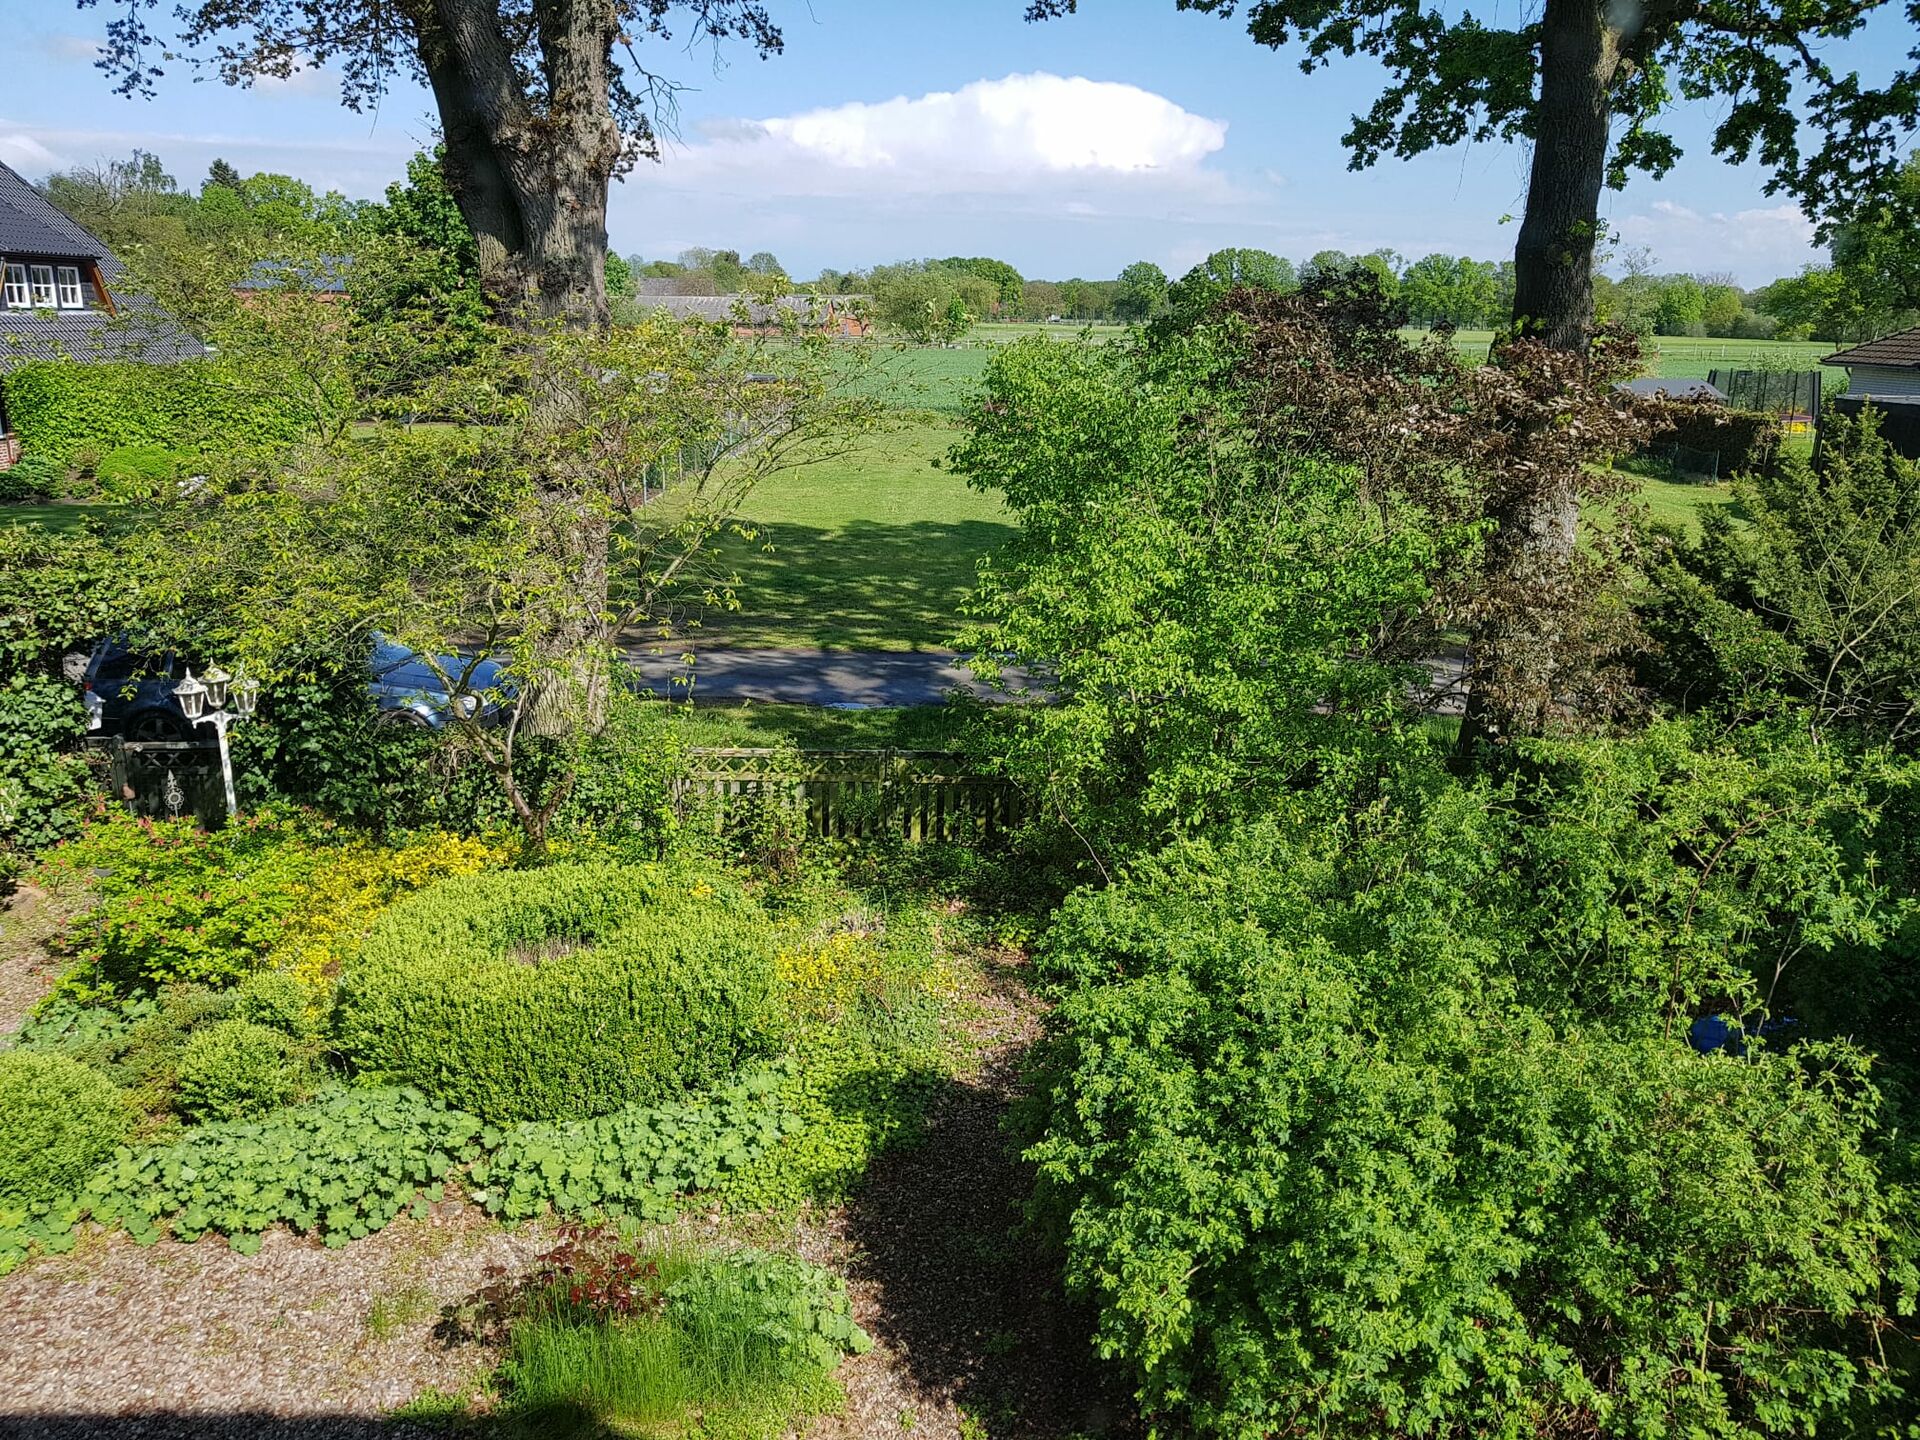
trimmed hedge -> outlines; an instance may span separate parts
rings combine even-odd
[[[116,1148],[129,1131],[134,1117],[116,1088],[101,1075],[65,1055],[11,1052],[0,1054],[0,1208],[33,1208],[67,1195]]]
[[[446,881],[397,904],[382,916],[341,978],[337,1043],[364,1073],[418,1087],[446,1103],[493,1121],[576,1119],[670,1099],[732,1077],[745,1061],[774,1053],[784,1034],[770,922],[738,889],[650,868],[571,864],[538,871],[483,874]]]
[[[1647,401],[1654,424],[1647,444],[1654,446],[1671,445],[1719,455],[1718,473],[1724,477],[1768,464],[1779,443],[1780,429],[1774,415],[1731,409],[1711,400],[1666,399]]]
[[[85,452],[100,456],[129,446],[202,451],[230,444],[238,436],[250,442],[293,442],[305,429],[305,417],[289,400],[254,387],[228,367],[214,361],[149,364],[127,361],[94,364],[52,360],[26,362],[9,372],[4,381],[10,420],[21,438],[23,453],[66,465]]]

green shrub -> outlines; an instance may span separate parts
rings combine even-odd
[[[98,462],[95,475],[101,489],[109,497],[121,500],[152,500],[166,498],[168,490],[186,474],[191,458],[164,445],[141,444],[122,447],[108,452]]]
[[[313,992],[291,974],[277,970],[262,970],[244,979],[234,992],[234,1014],[238,1019],[276,1030],[293,1040],[311,1039],[317,1028],[312,1010]]]
[[[750,1059],[773,1053],[782,1032],[769,924],[759,908],[731,887],[651,868],[575,865],[525,873],[477,875],[446,882],[396,905],[375,924],[358,957],[343,973],[337,1030],[340,1047],[365,1072],[409,1083],[493,1121],[576,1118],[678,1096],[729,1077]]]
[[[56,993],[21,1031],[16,1043],[23,1049],[56,1052],[80,1061],[119,1087],[132,1107],[150,1114],[163,1115],[176,1107],[178,1074],[182,1055],[193,1037],[232,1015],[232,995],[195,985],[174,983],[149,996],[90,1004]]]
[[[133,1117],[115,1087],[103,1077],[68,1057],[53,1054],[0,1052],[0,1207],[23,1209],[53,1201],[69,1193],[125,1138]]]
[[[297,1094],[305,1077],[305,1067],[294,1054],[285,1033],[242,1018],[222,1021],[195,1034],[185,1045],[178,1062],[177,1083],[182,1109],[203,1120],[230,1120],[257,1115],[285,1104]]]
[[[24,455],[10,467],[0,470],[0,503],[16,503],[46,500],[57,492],[65,478],[65,467],[43,455]]]
[[[1698,1005],[1760,1006],[1742,968],[1774,965],[1775,948],[1874,933],[1870,903],[1844,872],[1855,805],[1806,745],[1753,758],[1687,747],[1685,728],[1660,727],[1635,743],[1542,747],[1555,764],[1517,796],[1428,777],[1351,824],[1267,823],[1221,846],[1180,845],[1064,906],[1041,962],[1062,988],[1028,1120],[1039,1181],[1035,1211],[1064,1241],[1069,1286],[1100,1306],[1098,1345],[1131,1366],[1147,1409],[1193,1437],[1628,1434],[1647,1440],[1840,1433],[1898,1378],[1867,1357],[1916,1282],[1901,1211],[1912,1202],[1874,1156],[1880,1102],[1862,1055],[1839,1043],[1699,1056],[1683,1038]]]
[[[25,448],[64,464],[88,451],[103,454],[127,447],[153,446],[206,451],[239,434],[251,441],[297,439],[305,419],[295,402],[214,359],[159,366],[135,362],[86,363],[50,360],[25,362],[8,372],[8,412]]]

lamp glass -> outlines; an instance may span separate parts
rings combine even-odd
[[[216,663],[201,678],[206,688],[208,706],[215,711],[226,707],[229,687],[232,677]]]
[[[252,715],[256,709],[260,687],[259,682],[247,676],[243,672],[231,683],[230,694],[233,708],[236,714],[244,718]]]
[[[197,721],[205,711],[207,699],[207,687],[194,677],[189,668],[184,679],[174,687],[174,695],[184,715],[191,721]]]

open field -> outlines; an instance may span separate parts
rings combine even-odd
[[[849,456],[779,475],[761,486],[743,507],[742,522],[756,531],[752,541],[729,536],[718,557],[738,570],[741,610],[708,614],[698,635],[702,639],[743,646],[820,646],[839,649],[917,650],[945,648],[960,624],[960,605],[973,586],[978,560],[1014,534],[999,498],[969,490],[962,478],[934,465],[957,437],[954,429],[932,422],[869,437]]]
[[[1081,332],[1072,326],[984,325],[976,328],[968,343],[958,347],[908,346],[879,341],[874,371],[866,383],[892,405],[951,414],[958,413],[969,388],[980,380],[996,346],[1027,335],[1044,334],[1059,340],[1074,340]],[[1819,360],[1837,348],[1828,342],[1749,341],[1680,337],[1657,337],[1649,373],[1665,378],[1704,378],[1712,368],[1815,368]],[[1492,331],[1456,331],[1455,346],[1469,358],[1483,359],[1492,340]],[[1094,339],[1103,342],[1125,334],[1119,326],[1093,328]]]

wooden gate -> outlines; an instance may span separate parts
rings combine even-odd
[[[224,789],[217,741],[128,741],[115,739],[104,742],[109,754],[112,793],[135,815],[158,818],[194,817],[205,828],[215,828],[227,820]]]
[[[690,751],[687,773],[675,784],[675,801],[684,815],[706,812],[717,829],[757,804],[804,812],[807,833],[822,838],[867,838],[893,836],[912,841],[954,841],[992,835],[1016,825],[1022,817],[1019,793],[1004,780],[979,774],[970,758],[950,752],[888,749],[792,750],[740,748],[697,748]]]

